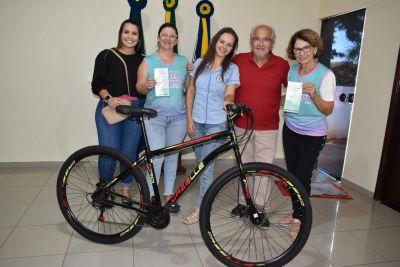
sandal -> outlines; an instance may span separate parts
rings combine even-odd
[[[171,195],[168,195],[164,196],[164,197],[167,202],[164,207],[165,207],[166,210],[171,213],[179,213],[180,209],[180,205],[176,202],[173,203],[169,202],[168,202],[170,198]]]
[[[132,203],[131,197],[130,194],[130,188],[126,186],[125,185],[122,189],[122,203],[127,205],[131,205]]]
[[[292,224],[291,230],[290,233],[290,237],[293,242],[297,237],[299,230],[300,230],[301,222],[299,219],[293,219]]]
[[[187,216],[182,219],[182,222],[187,225],[191,225],[197,223],[199,220],[199,214],[200,210],[197,208],[195,208],[195,209],[191,214]]]
[[[291,214],[288,214],[286,215],[280,219],[279,224],[282,226],[287,226],[293,223],[294,219]]]

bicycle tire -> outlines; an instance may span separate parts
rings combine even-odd
[[[258,214],[262,214],[260,218],[268,218],[269,225],[256,224],[251,221],[250,214],[246,213],[248,208],[243,204],[243,212],[239,215],[234,213],[233,209],[240,202],[244,203],[243,192],[239,183],[240,179],[239,168],[234,167],[221,174],[211,185],[204,196],[200,210],[200,229],[203,240],[210,251],[219,261],[228,266],[283,266],[293,259],[303,248],[311,231],[312,219],[312,210],[308,195],[298,180],[289,172],[275,165],[264,163],[253,162],[243,164],[243,171],[247,178],[251,196],[257,206]],[[299,209],[301,216],[301,226],[296,238],[293,241],[290,235],[291,225],[281,225],[280,222],[283,216],[293,212],[294,207]],[[259,182],[267,183],[268,193],[259,192]],[[282,184],[288,190],[282,191]],[[263,198],[264,202],[260,203]]]
[[[132,237],[139,232],[145,221],[144,215],[130,209],[116,205],[112,205],[104,203],[104,199],[111,199],[116,203],[122,203],[126,204],[127,199],[122,197],[122,185],[121,181],[113,186],[110,194],[103,193],[103,202],[99,200],[101,198],[93,198],[93,193],[99,189],[100,183],[98,164],[98,160],[100,156],[116,164],[114,174],[131,166],[132,162],[126,155],[112,148],[100,146],[89,146],[81,149],[72,154],[64,163],[61,168],[58,176],[57,185],[57,198],[59,206],[64,217],[72,228],[85,238],[98,243],[112,244],[122,242]],[[129,173],[133,178],[133,182],[130,188],[131,192],[131,201],[135,201],[138,207],[144,208],[150,199],[147,183],[142,173],[138,168],[129,169]]]

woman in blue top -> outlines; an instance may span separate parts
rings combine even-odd
[[[327,121],[326,117],[332,113],[334,106],[335,89],[336,87],[335,77],[332,71],[318,62],[318,58],[321,53],[323,46],[322,40],[319,35],[315,31],[308,29],[304,29],[295,33],[290,40],[287,49],[288,59],[295,59],[298,63],[291,66],[288,76],[288,81],[302,83],[302,93],[300,107],[298,113],[285,112],[285,121],[283,131],[283,144],[287,169],[297,177],[310,195],[311,192],[311,179],[314,166],[320,152],[324,146],[328,129]],[[280,224],[285,225],[292,225],[290,234],[292,239],[295,239],[299,230],[301,222],[301,214],[294,204],[293,209],[295,213],[286,215],[280,220]]]
[[[184,93],[185,81],[187,74],[186,67],[188,62],[185,57],[174,53],[173,49],[177,45],[178,39],[178,31],[175,25],[170,23],[166,23],[160,26],[158,33],[158,50],[145,58],[139,67],[136,88],[141,93],[147,95],[144,107],[155,109],[158,113],[157,117],[145,121],[145,125],[148,139],[151,151],[153,150],[180,143],[183,139],[186,133],[186,113]],[[162,165],[164,161],[164,192],[163,194],[167,201],[174,192],[174,184],[176,176],[178,153],[172,153],[165,156],[156,157],[153,161],[156,178],[159,182]],[[179,212],[179,205],[175,203],[168,206],[169,211],[175,213]],[[150,177],[147,173],[147,179],[149,186],[151,196],[155,195],[150,182]]]
[[[225,105],[234,101],[235,89],[240,84],[238,67],[230,62],[238,45],[238,37],[235,31],[231,28],[227,27],[221,29],[218,33],[213,36],[209,49],[204,57],[196,60],[194,68],[190,74],[191,77],[186,96],[187,124],[188,134],[192,137],[197,138],[221,131],[227,128],[226,121],[226,114],[224,110]],[[203,198],[206,191],[212,182],[214,163],[211,163],[203,172],[200,177],[200,190],[198,199],[194,212],[183,219],[183,223],[188,224],[193,224],[199,221],[199,209]],[[202,145],[195,148],[196,160],[200,162],[213,150],[221,144],[214,141]]]

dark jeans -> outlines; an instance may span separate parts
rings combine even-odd
[[[306,190],[309,196],[311,192],[311,179],[315,163],[326,142],[326,136],[308,136],[299,134],[289,129],[286,124],[284,124],[283,131],[283,145],[286,163],[288,171],[290,172],[299,180]],[[301,216],[299,209],[294,207],[294,211],[293,218],[300,218]]]
[[[112,125],[108,124],[101,111],[105,104],[100,100],[97,106],[95,114],[95,118],[98,136],[99,144],[117,149],[128,155],[132,160],[136,160],[141,149],[143,140],[141,128],[139,122],[135,119],[127,119]],[[116,165],[116,161],[106,157],[99,157],[99,174],[101,180],[107,182],[112,178]],[[145,99],[137,100],[131,101],[132,106],[138,106],[143,107]],[[124,184],[128,186],[132,183],[132,176],[128,176],[123,181]]]

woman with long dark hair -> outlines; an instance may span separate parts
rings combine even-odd
[[[224,110],[225,105],[234,101],[235,90],[240,83],[238,67],[234,64],[231,61],[238,46],[238,37],[235,31],[231,27],[226,27],[217,32],[213,37],[209,48],[205,56],[195,61],[194,68],[190,74],[191,77],[186,95],[187,127],[188,134],[192,137],[197,138],[221,131],[227,128],[226,121],[226,114]],[[203,198],[206,191],[212,182],[214,163],[211,163],[203,172],[200,177],[200,190],[198,200],[194,211],[183,219],[183,223],[188,224],[193,224],[199,221],[199,209]],[[196,147],[195,150],[196,158],[198,162],[202,161],[209,153],[221,144],[217,142],[208,142],[203,145]]]
[[[129,19],[122,22],[119,30],[117,46],[110,51],[110,49],[106,49],[100,52],[96,58],[92,83],[92,92],[100,97],[96,108],[95,117],[99,143],[100,145],[107,146],[117,149],[127,154],[135,161],[141,145],[142,133],[139,123],[135,120],[127,119],[114,124],[109,124],[106,120],[102,113],[102,109],[108,105],[114,109],[125,100],[129,100],[132,106],[143,106],[145,100],[145,96],[139,93],[136,88],[137,71],[144,57],[143,39],[143,35],[138,23],[133,20]],[[116,165],[115,161],[108,158],[100,156],[98,165],[101,182],[107,182],[113,175]],[[130,194],[130,188],[132,181],[132,176],[128,176],[122,182],[123,186],[122,193],[125,197],[129,198]],[[124,65],[120,58],[123,59],[127,67],[128,77],[127,77]]]

